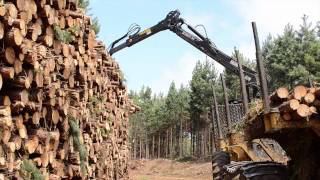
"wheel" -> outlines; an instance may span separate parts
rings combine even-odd
[[[247,163],[240,164],[240,162],[238,167],[235,167],[237,166],[231,164],[226,166],[226,170],[225,174],[226,179],[239,180],[285,180],[289,179],[286,166],[283,165],[278,163],[272,162],[251,162]],[[233,169],[232,170],[228,167],[233,167]]]
[[[223,166],[224,166],[230,163],[230,157],[229,153],[222,151],[218,151],[214,153],[212,157],[212,166],[213,176],[213,180],[221,180],[223,179],[223,175],[224,171]]]
[[[289,179],[288,177],[287,170],[286,166],[283,165],[278,163],[272,162],[254,162],[256,163],[251,163],[246,165],[241,168],[243,172],[243,174],[247,179],[254,180],[285,180]]]

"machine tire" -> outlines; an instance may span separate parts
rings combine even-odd
[[[227,172],[225,173],[227,178],[225,179],[240,180],[285,180],[289,179],[286,166],[283,165],[278,163],[270,162],[253,162],[242,166],[238,171],[232,174],[231,174]]]
[[[230,163],[230,157],[229,153],[222,151],[218,151],[214,153],[212,157],[212,166],[213,180],[221,180],[223,179],[223,175],[224,171],[223,166],[224,166]]]

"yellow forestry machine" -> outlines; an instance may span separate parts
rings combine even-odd
[[[307,164],[303,157],[297,158],[303,151],[305,135],[313,137],[314,133],[308,131],[308,127],[313,127],[319,122],[305,123],[300,122],[294,123],[288,123],[282,119],[278,110],[270,107],[267,85],[260,47],[255,23],[252,24],[256,48],[258,74],[253,70],[243,65],[237,60],[229,56],[218,49],[210,39],[204,36],[180,17],[180,12],[177,10],[170,12],[165,19],[150,28],[140,32],[141,28],[135,24],[131,26],[126,34],[111,44],[109,51],[111,55],[127,47],[129,47],[148,38],[153,35],[165,30],[170,30],[184,40],[219,63],[232,72],[239,75],[245,112],[248,112],[248,96],[257,97],[259,94],[263,99],[264,110],[246,122],[244,126],[244,133],[236,133],[231,129],[230,114],[228,107],[228,99],[225,92],[225,100],[228,132],[225,138],[222,133],[222,126],[218,117],[218,108],[214,92],[214,107],[212,111],[213,121],[217,127],[219,143],[218,151],[214,152],[212,157],[213,179],[251,179],[256,180],[265,179],[280,180],[289,179],[293,177],[297,179],[310,179],[311,176],[320,178],[320,172],[311,164]],[[301,138],[295,135],[296,130],[300,132]],[[310,153],[314,147],[309,145]],[[225,89],[225,83],[222,77],[223,86]],[[289,154],[292,160],[287,156],[286,151]],[[311,170],[302,170],[305,167]],[[247,89],[253,94],[248,94]],[[123,40],[122,44],[116,45]],[[294,160],[299,158],[299,162]],[[314,143],[314,140],[308,142]],[[310,158],[314,157],[309,154]],[[317,160],[312,161],[317,163]],[[284,150],[281,145],[286,149]]]

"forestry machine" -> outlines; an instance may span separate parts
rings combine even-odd
[[[219,138],[219,151],[215,152],[212,159],[213,175],[213,179],[268,179],[273,178],[274,180],[281,179],[286,179],[286,166],[289,159],[285,152],[277,142],[268,138],[257,139],[243,138],[246,136],[236,133],[229,133],[228,137],[223,137],[220,133]],[[137,25],[132,26],[126,34],[111,44],[109,51],[110,55],[144,40],[153,35],[165,30],[169,30],[173,32],[181,38],[222,65],[227,69],[240,76],[247,85],[244,85],[245,89],[252,88],[252,96],[261,94],[261,90],[258,94],[258,87],[257,83],[258,75],[255,71],[241,64],[235,59],[229,56],[217,48],[213,42],[208,38],[203,35],[193,27],[185,22],[185,20],[180,17],[180,12],[176,10],[170,12],[166,17],[166,18],[150,28],[140,32],[140,27]],[[127,39],[122,44],[116,45],[124,39]],[[218,130],[221,129],[218,125]]]

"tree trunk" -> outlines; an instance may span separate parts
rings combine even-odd
[[[180,141],[179,145],[180,143],[179,149],[179,151],[180,149],[179,154],[180,159],[183,155],[183,122],[181,117],[180,120],[180,139],[179,137]]]
[[[159,131],[158,136],[158,158],[160,158],[160,157],[161,153],[160,155],[161,151],[161,135]]]
[[[146,156],[145,154],[146,159],[147,159],[151,158],[148,156],[150,156],[149,149],[149,140],[147,135],[146,136],[146,140],[145,145],[146,151],[145,152]]]
[[[166,132],[165,145],[165,157],[168,158],[168,152],[169,142],[168,140],[169,136],[169,132],[167,128]]]
[[[153,133],[152,140],[152,158],[156,157],[155,156],[155,138]]]
[[[170,131],[170,157],[173,158],[173,148],[174,150],[173,145],[173,129],[171,126]]]
[[[133,156],[134,159],[137,159],[137,148],[136,150],[137,146],[136,148],[137,144],[137,142],[136,131],[134,134],[134,138],[133,151],[134,151]]]
[[[139,141],[140,141],[139,144],[139,158],[142,159],[142,140],[140,136]]]

